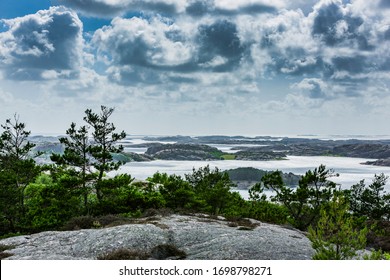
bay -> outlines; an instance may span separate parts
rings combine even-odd
[[[180,175],[181,176],[192,172],[193,168],[197,169],[208,165],[212,168],[218,167],[221,171],[242,167],[252,167],[269,171],[278,170],[286,173],[291,172],[298,175],[302,175],[309,170],[316,168],[322,163],[328,168],[333,170],[340,175],[331,179],[336,183],[339,184],[342,189],[346,189],[364,179],[367,184],[371,183],[375,174],[383,173],[388,176],[390,175],[390,167],[363,165],[362,163],[373,159],[341,157],[313,156],[288,156],[286,160],[256,161],[227,160],[217,161],[187,161],[159,160],[147,162],[131,162],[124,165],[117,171],[109,173],[112,176],[118,174],[126,173],[139,180],[144,180],[157,172]],[[243,197],[247,197],[247,190],[238,190]],[[389,181],[385,188],[389,194],[390,190]]]

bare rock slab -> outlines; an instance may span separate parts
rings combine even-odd
[[[61,260],[91,260],[96,259],[103,254],[120,249],[129,249],[134,251],[149,252],[160,245],[171,245],[186,253],[186,259],[193,260],[299,260],[311,259],[314,252],[310,242],[302,232],[284,227],[251,220],[252,226],[248,228],[230,223],[222,218],[212,218],[202,215],[191,216],[177,215],[162,217],[156,217],[151,221],[147,219],[139,221],[135,224],[130,224],[107,228],[70,231],[49,231],[36,234],[14,237],[0,240],[0,244],[13,246],[15,248],[5,251],[12,254],[8,259]]]

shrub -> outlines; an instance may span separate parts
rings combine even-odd
[[[86,229],[90,229],[94,227],[94,223],[96,220],[96,218],[91,216],[80,216],[78,217],[74,217],[67,221],[62,228],[64,230],[75,230]]]
[[[200,168],[197,170],[193,169],[192,174],[186,174],[185,176],[186,180],[190,185],[196,196],[198,201],[204,201],[207,205],[202,210],[209,213],[217,215],[224,212],[231,197],[230,189],[234,186],[234,183],[230,180],[229,175],[225,172],[220,172],[218,168],[211,170],[208,164],[206,167]]]
[[[288,212],[285,206],[274,203],[267,201],[257,201],[255,202],[250,202],[249,211],[249,217],[258,220],[269,223],[276,224],[286,224],[288,220]]]
[[[161,208],[157,209],[153,208],[151,208],[146,210],[142,213],[141,217],[145,217],[162,216],[169,216],[173,214],[174,213],[172,209],[168,208]]]
[[[72,218],[61,228],[64,230],[71,230],[88,229],[106,227],[110,227],[127,224],[132,223],[131,219],[121,216],[114,215],[108,214],[110,215],[99,216],[101,217],[85,216],[81,216]]]
[[[142,211],[149,208],[160,208],[165,207],[165,200],[159,192],[153,188],[139,183],[132,183],[133,179],[129,176],[120,175],[114,178],[106,179],[99,182],[102,197],[94,210],[94,215],[117,214],[133,212],[138,210]]]
[[[390,221],[376,221],[373,225],[373,222],[369,222],[368,225],[371,229],[368,233],[367,236],[367,246],[372,247],[377,250],[382,250],[386,252],[390,252]]]
[[[301,230],[306,230],[311,225],[315,224],[319,217],[321,207],[330,201],[336,188],[336,184],[328,179],[338,175],[333,172],[333,170],[326,169],[325,165],[320,165],[319,167],[308,171],[301,178],[299,182],[299,186],[294,190],[284,185],[280,171],[271,172],[262,177],[261,181],[266,189],[273,190],[276,194],[273,200],[282,203],[287,209],[290,218],[289,220],[292,225]]]
[[[383,174],[376,175],[372,183],[367,186],[363,179],[357,184],[353,185],[350,189],[344,191],[347,198],[348,198],[350,205],[350,209],[355,215],[359,217],[364,216],[369,219],[376,220],[390,220],[390,195],[384,191],[384,187],[389,177]]]
[[[348,205],[342,195],[336,195],[327,207],[322,207],[319,221],[316,228],[309,226],[309,233],[308,237],[312,243],[312,247],[316,252],[312,259],[321,260],[337,260],[352,259],[357,256],[357,251],[365,248],[366,242],[367,228],[360,230],[353,227],[353,219],[348,212]]]
[[[51,178],[46,175],[42,175],[36,179],[36,183],[32,183],[27,186],[25,193],[26,220],[28,221],[27,225],[31,227],[31,230],[39,230],[37,231],[55,229],[63,225],[68,220],[79,213],[82,205],[80,198],[73,192],[74,190],[66,187],[59,182],[53,182]]]

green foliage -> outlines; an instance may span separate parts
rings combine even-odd
[[[161,173],[157,172],[152,177],[147,179],[151,183],[158,188],[159,193],[161,194],[165,201],[167,207],[172,209],[185,210],[191,210],[200,209],[205,206],[205,202],[199,199],[191,185],[181,177],[176,175],[169,175],[165,173]]]
[[[66,131],[67,137],[63,137],[59,138],[60,143],[64,145],[65,149],[63,155],[53,154],[51,157],[52,161],[61,164],[71,165],[80,168],[83,172],[85,174],[90,165],[90,160],[88,156],[91,146],[89,140],[88,129],[85,125],[76,130],[76,124],[72,123],[70,128]]]
[[[225,154],[221,155],[221,158],[224,160],[234,160],[235,159],[235,155],[233,154]]]
[[[281,179],[281,173],[277,171],[278,172],[270,173],[266,174],[264,178],[264,183],[260,182],[252,186],[249,191],[249,200],[250,198],[249,207],[249,217],[260,220],[266,222],[277,224],[283,224],[287,223],[289,212],[285,206],[277,203],[273,203],[267,200],[267,196],[263,193],[265,188],[264,185],[276,188],[276,184],[283,185],[283,181]]]
[[[309,233],[308,237],[312,243],[313,248],[316,252],[312,259],[321,260],[340,260],[351,259],[357,256],[357,251],[365,248],[366,244],[366,237],[368,230],[367,228],[359,229],[355,229],[352,216],[348,212],[348,204],[343,196],[338,194],[334,196],[331,202],[321,208],[321,214],[316,228],[309,227]]]
[[[231,180],[236,181],[260,181],[261,179],[267,172],[263,170],[258,169],[251,167],[242,167],[238,168],[229,170],[226,171],[231,179]]]
[[[367,187],[363,179],[357,184],[353,185],[349,190],[345,190],[345,194],[349,201],[351,210],[355,215],[359,217],[363,216],[373,220],[390,220],[390,195],[384,191],[384,187],[388,179],[383,173],[379,175],[375,175],[373,182],[369,185]]]
[[[249,217],[249,213],[248,202],[244,200],[238,192],[230,192],[227,202],[224,209],[222,214],[227,218],[238,218]]]
[[[116,128],[112,122],[111,124],[108,120],[114,111],[114,108],[108,108],[102,105],[100,114],[95,113],[90,109],[86,109],[84,120],[94,129],[92,134],[94,142],[90,148],[90,152],[94,159],[93,166],[99,171],[98,180],[101,181],[105,172],[118,169],[122,164],[122,162],[113,162],[112,153],[118,153],[123,151],[123,146],[115,144],[126,137],[126,133],[123,131],[119,133],[115,132]],[[100,199],[100,195],[97,191],[98,199]]]
[[[249,210],[248,217],[265,222],[276,224],[286,224],[288,221],[288,211],[286,207],[282,205],[270,202],[271,201],[254,201],[249,203]]]
[[[390,254],[386,253],[382,253],[384,252],[381,250],[374,250],[373,252],[372,250],[370,254],[365,254],[363,257],[364,260],[390,260]]]
[[[268,198],[267,197],[264,193],[264,187],[262,183],[260,182],[252,186],[249,190],[249,199],[253,201],[264,201]]]
[[[58,227],[63,225],[66,221],[80,212],[81,202],[78,196],[74,193],[72,189],[68,188],[61,183],[61,180],[57,182],[53,182],[51,178],[48,175],[42,174],[37,179],[35,183],[30,183],[25,190],[26,204],[26,212],[27,224],[31,230],[38,231],[52,229],[58,228]]]
[[[276,194],[272,199],[281,203],[288,209],[291,224],[301,230],[306,230],[308,226],[314,224],[319,216],[320,208],[325,204],[329,202],[337,185],[328,179],[334,176],[339,176],[331,170],[327,170],[324,165],[321,165],[312,171],[309,169],[299,182],[299,186],[295,189],[292,189],[284,185],[280,171],[268,173],[263,177],[261,181],[266,189],[273,190]]]
[[[228,202],[231,196],[230,188],[234,186],[227,173],[223,172],[220,172],[218,167],[211,171],[209,165],[206,166],[197,170],[193,169],[192,174],[186,174],[185,176],[186,180],[190,185],[198,197],[206,202],[207,208],[202,210],[215,214],[223,213]]]
[[[205,212],[213,214],[223,214],[227,216],[242,216],[247,209],[245,202],[238,193],[231,192],[231,187],[234,186],[227,173],[221,172],[217,169],[211,170],[209,166],[193,170],[192,174],[186,174],[184,179],[180,176],[157,172],[147,180],[155,186],[166,202],[166,207],[177,210],[183,210],[195,212]]]
[[[165,201],[161,194],[152,186],[148,184],[144,184],[141,182],[137,182],[133,183],[133,178],[129,175],[123,174],[97,182],[99,191],[101,192],[101,198],[93,211],[94,215],[100,215],[109,213],[112,214],[116,214],[133,212],[137,210],[143,211],[149,208],[160,208],[165,207]]]
[[[24,190],[29,183],[33,181],[35,177],[39,174],[40,169],[30,157],[31,150],[35,145],[27,141],[30,132],[25,130],[25,124],[20,122],[16,114],[13,121],[7,119],[4,125],[0,126],[4,130],[0,136],[0,226],[0,234],[5,234],[9,232],[18,232],[22,227],[23,221],[25,217],[25,213]]]
[[[89,139],[88,126],[83,126],[76,130],[76,124],[72,123],[70,128],[66,131],[67,137],[63,137],[59,139],[60,143],[64,145],[65,149],[62,155],[52,153],[51,160],[56,163],[63,166],[68,169],[69,173],[72,173],[79,178],[78,186],[83,193],[84,201],[84,207],[87,208],[88,204],[89,183],[96,177],[91,168],[92,164],[90,155],[92,146]]]
[[[27,139],[31,132],[25,130],[25,124],[19,121],[19,119],[15,114],[14,118],[14,122],[9,119],[6,120],[5,124],[1,125],[1,127],[4,131],[0,136],[0,161],[3,163],[12,164],[12,161],[16,161],[23,160],[29,158],[29,154],[35,146],[34,144],[30,143]]]
[[[20,206],[21,196],[21,192],[15,187],[14,183],[14,179],[5,172],[0,172],[0,235],[6,234],[10,232],[15,232],[21,219],[20,212],[21,204]]]

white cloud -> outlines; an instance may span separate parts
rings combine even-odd
[[[169,38],[169,34],[180,36],[177,26],[166,23],[157,19],[155,19],[150,22],[144,19],[133,17],[135,18],[129,19],[115,18],[109,27],[105,27],[95,32],[92,43],[96,44],[101,51],[110,53],[115,61],[119,64],[125,65],[130,64],[136,64],[148,66],[174,66],[188,62],[191,58],[193,50],[191,45],[183,41],[179,41]]]
[[[70,124],[70,114],[81,119],[84,108],[99,108],[100,103],[115,107],[124,120],[117,120],[121,126],[131,125],[135,132],[167,133],[176,129],[178,133],[193,130],[195,134],[208,128],[212,133],[217,129],[236,132],[265,128],[269,131],[285,128],[294,131],[309,132],[319,124],[326,124],[331,130],[332,122],[348,125],[355,117],[361,121],[364,117],[373,121],[388,115],[390,76],[390,29],[388,11],[380,0],[372,2],[357,0],[348,3],[340,1],[321,1],[312,9],[313,1],[256,1],[190,0],[186,1],[86,0],[70,0],[61,2],[92,15],[105,16],[122,15],[129,10],[140,12],[133,18],[116,17],[110,24],[96,31],[86,45],[81,35],[82,25],[75,12],[59,7],[20,18],[5,21],[10,30],[0,33],[0,57],[3,81],[45,79],[38,82],[24,82],[14,88],[17,94],[4,87],[0,94],[0,102],[12,102],[11,98],[29,100],[24,104],[17,102],[23,110],[37,113],[42,107],[46,118],[64,106],[68,113],[61,124]],[[60,30],[52,24],[66,22]],[[374,112],[379,116],[368,116]]]
[[[73,12],[61,7],[53,7],[48,10],[43,10],[33,14],[13,19],[2,20],[9,27],[8,31],[0,33],[0,59],[3,63],[2,68],[5,72],[5,76],[11,79],[41,79],[47,77],[53,77],[52,73],[55,71],[61,76],[73,77],[82,63],[82,50],[83,46],[82,33],[82,24],[77,15]]]
[[[188,15],[195,17],[201,17],[207,15],[224,15],[232,16],[240,14],[252,14],[271,13],[285,6],[284,1],[280,0],[268,1],[270,0],[241,0],[237,1],[215,0],[169,0],[165,1],[159,0],[87,0],[60,0],[61,3],[77,10],[84,14],[102,17],[111,18],[115,16],[122,16],[129,12],[140,12],[148,14],[159,14],[167,16]]]
[[[268,0],[237,0],[233,1],[229,0],[215,0],[215,6],[220,9],[233,10],[239,10],[244,7],[252,6],[252,7],[257,5],[260,6],[267,6],[277,8],[281,8],[285,5],[282,0],[276,0],[272,1]]]

